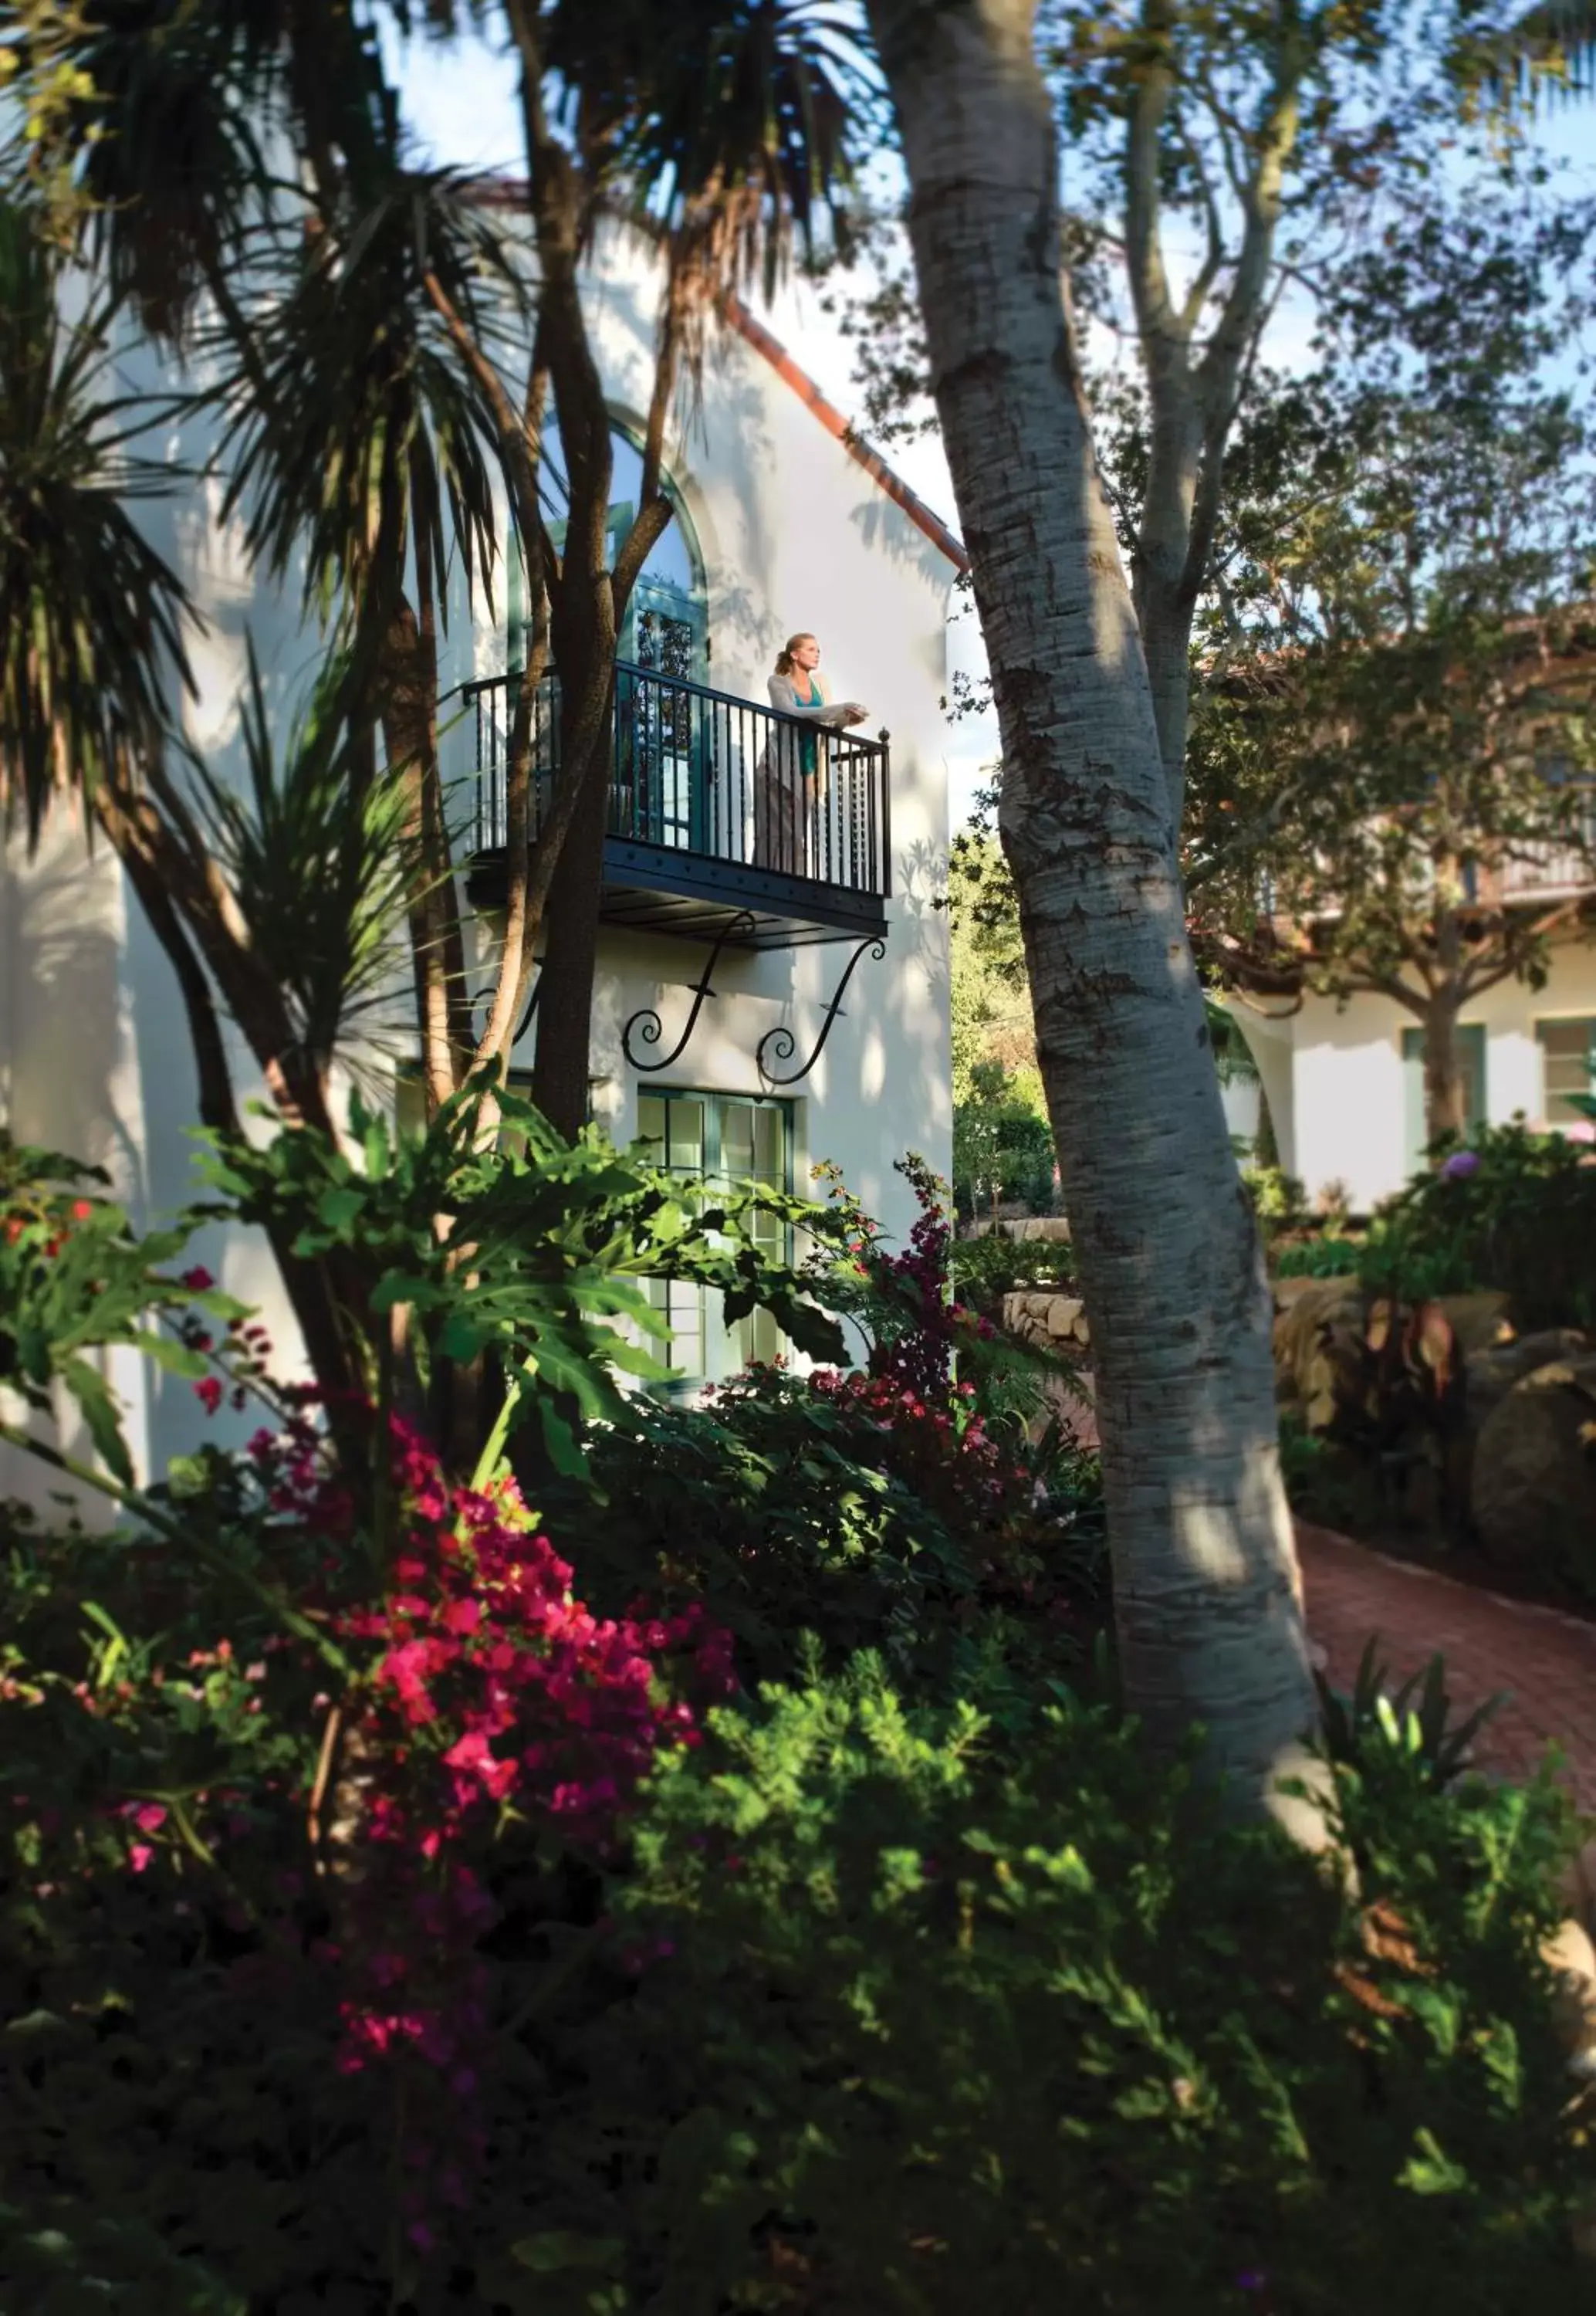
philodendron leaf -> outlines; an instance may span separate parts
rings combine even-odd
[[[548,2231],[523,2238],[512,2244],[512,2256],[521,2265],[537,2274],[554,2274],[574,2270],[612,2276],[625,2256],[625,2246],[619,2238],[586,2236],[568,2231]]]

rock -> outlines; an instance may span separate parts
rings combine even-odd
[[[1554,2018],[1558,2034],[1568,2054],[1571,2070],[1586,2080],[1596,2084],[1596,1947],[1584,1926],[1571,1918],[1564,1921],[1556,1934],[1543,1944],[1540,1955],[1557,1980]]]
[[[1354,1273],[1326,1278],[1293,1276],[1273,1281],[1273,1298],[1277,1313],[1289,1312],[1305,1298],[1332,1288],[1345,1296],[1355,1295],[1359,1289],[1359,1280]]]
[[[1005,1331],[1027,1342],[1046,1339],[1046,1309],[1051,1296],[1022,1289],[1005,1294],[1001,1306],[1001,1323]]]
[[[1476,1438],[1470,1484],[1472,1515],[1485,1549],[1506,1562],[1535,1562],[1596,1574],[1596,1463],[1587,1441],[1596,1435],[1596,1354],[1587,1351],[1573,1358],[1548,1363],[1521,1377],[1491,1411]]]
[[[1322,1430],[1334,1413],[1346,1376],[1356,1370],[1364,1328],[1364,1304],[1355,1281],[1314,1281],[1275,1322],[1273,1341],[1277,1393],[1283,1401],[1297,1404],[1309,1430]]]
[[[1496,1347],[1510,1347],[1515,1339],[1508,1317],[1509,1297],[1503,1293],[1491,1290],[1439,1297],[1439,1305],[1467,1361]]]
[[[1589,1338],[1570,1328],[1545,1331],[1473,1351],[1467,1365],[1467,1403],[1469,1425],[1477,1432],[1493,1410],[1519,1381],[1547,1365],[1580,1357],[1593,1349]]]
[[[1056,1295],[1048,1301],[1046,1321],[1048,1332],[1057,1341],[1084,1344],[1088,1339],[1083,1301],[1077,1297]]]
[[[1015,1243],[1069,1243],[1071,1228],[1067,1218],[1056,1216],[1029,1216],[1019,1218],[980,1219],[974,1223],[968,1234],[978,1239],[996,1234]]]

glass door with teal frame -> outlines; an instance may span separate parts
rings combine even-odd
[[[707,850],[709,753],[703,703],[692,687],[704,684],[707,672],[706,624],[703,602],[696,594],[645,571],[638,582],[629,608],[621,656],[639,672],[617,685],[616,759],[630,772],[629,793],[616,797],[625,817],[626,832],[645,842],[675,850]]]

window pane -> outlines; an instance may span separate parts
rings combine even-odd
[[[700,1100],[672,1098],[669,1104],[669,1138],[668,1164],[673,1169],[697,1173],[702,1172],[704,1165],[704,1105]]]
[[[638,1138],[649,1145],[648,1156],[656,1163],[665,1163],[666,1105],[661,1097],[640,1094],[638,1101]]]
[[[717,1178],[731,1182],[763,1181],[785,1189],[788,1171],[788,1118],[784,1107],[727,1096],[639,1093],[637,1138],[674,1171],[704,1177],[713,1153]],[[660,1354],[685,1379],[717,1378],[737,1371],[753,1358],[768,1362],[784,1350],[780,1330],[767,1313],[753,1312],[729,1328],[719,1293],[655,1279],[646,1284],[649,1305],[672,1330],[670,1341],[655,1340]],[[762,1253],[776,1260],[792,1259],[792,1234],[778,1218],[761,1215],[752,1218],[752,1234]]]
[[[727,1102],[722,1105],[721,1131],[722,1153],[722,1172],[728,1180],[745,1180],[752,1174],[754,1159],[754,1111],[745,1103]]]
[[[1589,1095],[1593,1090],[1591,1059],[1592,1034],[1596,1024],[1586,1019],[1538,1024],[1543,1063],[1543,1113],[1549,1125],[1565,1127],[1586,1122],[1569,1097]]]
[[[786,1161],[784,1112],[772,1106],[764,1106],[753,1111],[755,1136],[755,1170],[760,1180],[778,1188],[786,1187]]]

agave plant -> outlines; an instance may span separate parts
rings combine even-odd
[[[1351,1696],[1334,1690],[1320,1670],[1314,1677],[1321,1707],[1323,1742],[1331,1760],[1354,1767],[1362,1765],[1376,1748],[1405,1755],[1422,1765],[1429,1781],[1437,1790],[1451,1784],[1472,1766],[1476,1739],[1505,1701],[1505,1695],[1495,1695],[1459,1722],[1453,1721],[1454,1704],[1446,1686],[1444,1658],[1439,1653],[1393,1691],[1388,1669],[1378,1658],[1378,1640],[1371,1638],[1364,1649]]]

